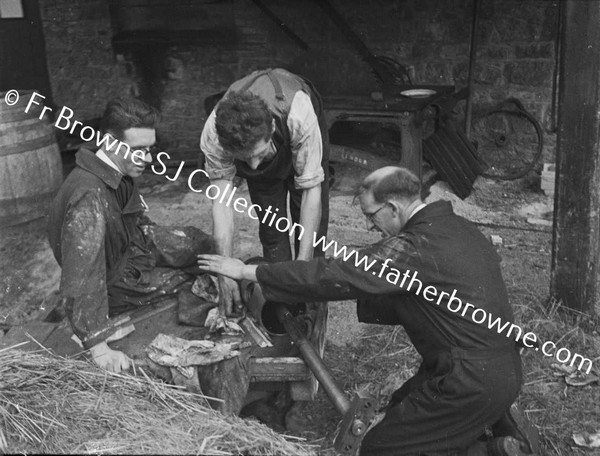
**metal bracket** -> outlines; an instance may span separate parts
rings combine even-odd
[[[347,412],[344,415],[340,426],[340,430],[334,442],[334,448],[343,455],[354,455],[356,452],[368,428],[376,413],[376,402],[373,398],[357,393],[354,397]]]

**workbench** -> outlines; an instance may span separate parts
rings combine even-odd
[[[399,126],[401,137],[401,155],[398,165],[408,168],[421,178],[422,158],[423,122],[425,118],[429,116],[428,108],[436,107],[432,110],[435,116],[446,114],[451,110],[459,99],[465,98],[467,94],[466,89],[456,93],[454,86],[423,85],[413,85],[409,86],[397,86],[387,89],[375,96],[361,95],[339,96],[323,96],[323,103],[328,130],[338,121],[373,122],[392,122]],[[434,90],[435,94],[424,97],[406,97],[399,92],[412,89],[425,89]]]
[[[123,339],[110,343],[111,348],[124,352],[139,365],[150,367],[152,372],[159,377],[185,387],[188,391],[205,394],[223,401],[212,403],[213,407],[227,414],[237,414],[248,399],[245,394],[240,395],[241,390],[247,389],[249,398],[253,392],[268,391],[277,391],[289,388],[292,400],[313,400],[317,391],[317,381],[300,356],[299,352],[287,334],[269,333],[274,346],[262,348],[253,343],[248,334],[230,337],[208,333],[208,328],[202,327],[184,326],[178,322],[176,309],[162,313],[135,324],[136,330]],[[159,333],[177,337],[188,340],[209,340],[226,342],[241,338],[238,357],[216,363],[210,366],[198,367],[193,378],[187,379],[177,373],[175,369],[160,366],[151,362],[145,353],[151,342]],[[313,315],[314,327],[310,337],[311,342],[322,353],[324,347],[325,329],[327,318],[326,306],[310,303],[303,305],[307,313]]]

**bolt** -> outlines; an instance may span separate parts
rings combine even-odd
[[[366,431],[366,427],[364,423],[360,420],[358,419],[354,421],[352,425],[351,431],[353,435],[358,436],[362,435]]]
[[[508,139],[505,134],[499,134],[495,139],[495,143],[497,146],[501,146],[505,145]]]

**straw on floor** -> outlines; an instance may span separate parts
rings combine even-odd
[[[315,455],[315,448],[290,437],[285,437],[254,421],[222,415],[206,406],[204,398],[144,376],[112,374],[99,369],[87,362],[61,358],[9,348],[0,351],[0,453],[79,453],[190,454]]]

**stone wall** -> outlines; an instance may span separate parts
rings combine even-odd
[[[203,102],[205,97],[225,89],[229,83],[255,69],[272,66],[313,67],[313,78],[322,91],[358,92],[377,88],[368,67],[357,58],[343,36],[318,5],[310,0],[262,0],[313,49],[307,54],[288,37],[249,0],[231,0],[236,34],[234,41],[214,44],[174,45],[167,48],[163,63],[160,106],[164,119],[158,130],[162,145],[173,151],[185,152],[195,149],[205,117]],[[552,128],[552,94],[558,9],[556,0],[483,0],[478,33],[478,46],[474,93],[475,109],[482,109],[512,96],[519,98],[549,132]],[[409,66],[415,83],[466,85],[472,9],[472,0],[331,0],[373,53],[391,57]],[[107,98],[122,93],[140,93],[140,69],[130,52],[114,53],[110,40],[115,32],[106,0],[40,0],[53,94],[57,104],[70,106],[81,120],[99,116]],[[547,156],[554,152],[554,134],[547,134]],[[319,63],[337,62],[321,72]]]
[[[65,105],[74,110],[76,119],[81,121],[100,116],[108,99],[124,93],[137,94],[132,67],[113,53],[111,44],[112,30],[106,0],[40,0],[40,7],[46,46],[47,62],[55,104],[60,106]]]

